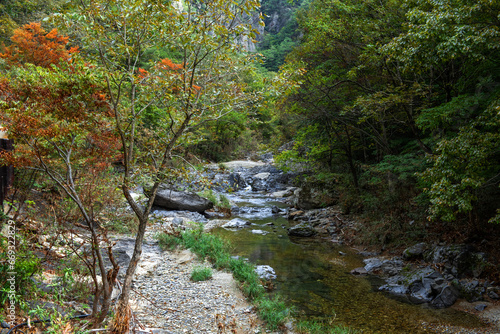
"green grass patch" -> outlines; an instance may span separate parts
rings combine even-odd
[[[311,320],[303,320],[295,323],[295,328],[298,334],[355,334],[360,332],[353,330],[341,325],[335,325],[332,323],[327,323],[319,321]]]
[[[191,280],[195,282],[204,281],[211,279],[213,275],[212,270],[211,268],[207,267],[202,267],[196,266],[193,270],[191,274]]]

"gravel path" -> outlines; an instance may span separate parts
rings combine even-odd
[[[191,282],[190,277],[193,267],[202,265],[190,251],[186,250],[179,252],[165,252],[162,256],[162,261],[146,274],[136,278],[133,283],[133,291],[131,297],[131,305],[135,316],[147,329],[138,333],[172,334],[183,333],[238,333],[245,334],[265,332],[263,325],[258,319],[253,307],[248,303],[237,286],[230,273],[213,270],[213,279],[200,282]]]

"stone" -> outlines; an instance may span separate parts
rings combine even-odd
[[[500,299],[500,297],[495,291],[491,290],[490,289],[487,293],[488,297],[494,300],[496,300]]]
[[[222,225],[223,228],[242,228],[250,225],[251,223],[249,222],[239,218],[235,218]]]
[[[292,227],[288,230],[288,236],[309,237],[313,236],[317,233],[311,225],[306,222],[304,222]]]
[[[457,278],[462,278],[468,276],[479,277],[484,269],[487,265],[486,256],[482,253],[474,252],[473,246],[467,245],[450,245],[446,246],[439,246],[424,254],[424,260],[435,263],[444,263],[444,268],[443,272],[445,275],[452,275]]]
[[[176,227],[181,226],[179,225],[183,225],[184,221],[185,220],[179,217],[177,217],[172,220],[172,224]]]
[[[289,219],[295,219],[303,215],[304,215],[304,211],[298,210],[299,211],[294,211],[289,213],[288,218]]]
[[[264,235],[268,234],[268,232],[261,230],[251,230],[251,233],[260,235]]]
[[[271,267],[267,265],[258,265],[257,267],[256,265],[255,271],[260,278],[268,281],[271,280],[276,279],[277,276],[276,275],[275,270]]]
[[[210,201],[194,193],[186,192],[175,191],[170,189],[164,188],[160,188],[154,201],[154,205],[167,209],[172,210],[184,210],[202,213],[206,210],[213,208],[214,204]]]
[[[415,304],[428,303],[432,301],[433,297],[431,284],[433,280],[425,278],[420,281],[416,281],[411,284],[408,288],[408,296],[410,301]]]
[[[244,178],[241,173],[237,172],[236,172],[229,174],[229,182],[230,186],[234,189],[245,189],[247,186],[247,184]]]
[[[373,272],[379,270],[382,266],[383,262],[380,259],[376,258],[367,258],[369,259],[365,259],[362,261],[366,264],[365,265],[364,269],[368,272]]]
[[[349,272],[353,275],[367,275],[368,273],[368,271],[363,267],[359,267],[354,269]]]
[[[293,197],[291,201],[293,206],[299,209],[307,210],[312,209],[321,208],[333,205],[337,203],[338,199],[338,195],[334,195],[323,189],[319,189],[307,187],[295,189]]]
[[[474,309],[478,311],[480,311],[480,312],[485,310],[487,306],[486,304],[479,304],[475,306]]]
[[[277,214],[281,211],[280,210],[277,206],[273,206],[271,209],[271,211],[273,214]]]
[[[1,327],[4,328],[10,328],[10,325],[4,321],[1,322]]]
[[[267,172],[262,172],[264,173],[259,173],[253,176],[254,179],[266,180],[270,177],[271,173]]]
[[[410,260],[419,258],[423,257],[424,252],[427,250],[428,246],[427,244],[422,242],[408,248],[403,251],[403,258],[407,260]]]
[[[431,306],[432,306],[439,309],[446,308],[451,306],[455,303],[459,296],[459,293],[454,287],[450,286],[445,286],[435,299],[431,302]]]

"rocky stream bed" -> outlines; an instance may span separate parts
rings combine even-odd
[[[200,176],[210,179],[215,191],[226,195],[232,202],[232,217],[228,218],[215,211],[205,212],[209,207],[196,207],[156,208],[148,230],[142,258],[133,285],[132,304],[138,333],[257,333],[266,331],[251,305],[246,301],[229,273],[216,271],[211,281],[191,282],[190,275],[193,267],[201,263],[190,251],[162,251],[153,237],[155,233],[174,228],[189,229],[189,222],[203,223],[204,229],[230,239],[235,245],[235,255],[241,256],[260,266],[264,280],[272,281],[275,287],[303,317],[324,320],[329,319],[336,324],[344,324],[360,329],[364,333],[500,333],[500,290],[496,284],[482,279],[483,269],[490,265],[487,255],[475,251],[470,245],[435,245],[419,243],[407,249],[398,256],[389,257],[359,249],[346,243],[349,234],[360,228],[359,224],[344,215],[334,206],[314,208],[325,205],[325,196],[320,190],[295,188],[291,183],[294,174],[284,174],[264,160],[260,162],[243,161],[226,163],[223,171],[215,165]],[[116,236],[115,255],[123,269],[132,256],[133,239]],[[293,332],[291,327],[283,331]],[[195,201],[187,197],[186,202]]]

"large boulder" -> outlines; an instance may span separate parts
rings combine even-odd
[[[305,209],[305,210],[321,208],[329,206],[336,204],[338,200],[338,196],[327,191],[323,189],[319,189],[306,186],[305,187],[296,189],[293,196],[291,200],[293,206],[299,209]]]
[[[160,188],[157,193],[156,197],[154,201],[154,205],[170,210],[184,210],[203,213],[206,210],[213,208],[214,204],[209,200],[198,195],[194,193],[178,191],[176,191],[166,188]]]
[[[306,221],[295,226],[290,228],[288,231],[288,235],[292,236],[305,237],[309,237],[313,236],[317,233],[315,229],[309,224]]]
[[[479,277],[488,263],[484,253],[475,252],[474,248],[469,245],[450,245],[446,246],[439,246],[424,254],[425,261],[436,263],[440,263],[444,264],[443,273],[458,278],[462,278],[467,276],[471,276],[476,278]]]

